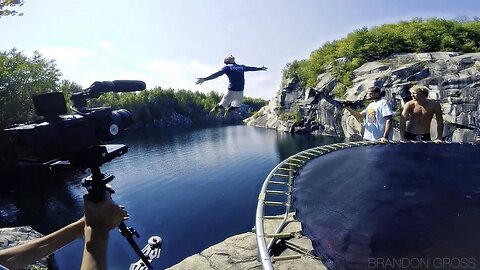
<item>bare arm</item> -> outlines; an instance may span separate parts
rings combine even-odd
[[[435,113],[437,124],[437,136],[436,140],[442,140],[442,137],[444,128],[443,115],[440,104],[438,102],[435,107]]]
[[[107,269],[106,256],[109,234],[109,230],[104,229],[104,230],[97,229],[93,229],[89,227],[85,227],[85,236],[84,253],[83,253],[81,269],[84,270],[88,270]]]
[[[81,269],[84,270],[89,269],[87,270],[107,269],[106,262],[106,255],[109,233],[109,231],[119,225],[124,218],[128,218],[127,212],[121,207],[112,202],[109,192],[105,192],[105,196],[103,201],[96,203],[91,202],[84,196],[85,218],[85,224],[84,235],[85,239],[84,250]]]
[[[365,113],[363,112],[358,112],[350,108],[351,107],[346,106],[345,109],[353,115],[357,120],[361,122],[365,116]]]
[[[475,137],[475,141],[473,141],[477,144],[480,144],[480,116],[477,116],[476,121],[476,126]]]
[[[29,264],[33,263],[51,254],[60,248],[82,236],[85,224],[83,216],[81,219],[62,228],[48,235],[28,242],[24,244],[6,249],[0,251],[0,264],[12,269],[19,269],[24,267]]]
[[[384,138],[388,140],[390,134],[392,130],[393,125],[392,124],[392,119],[393,119],[392,115],[386,117],[385,128],[384,132],[383,137]]]
[[[128,214],[119,206],[114,204],[108,195],[107,199],[99,203],[93,203],[85,200],[85,216],[73,223],[46,236],[31,241],[25,244],[6,249],[0,251],[0,264],[11,269],[18,269],[35,262],[51,254],[60,248],[71,242],[84,234],[85,238],[84,253],[82,261],[82,269],[106,269],[106,251],[108,240],[108,234],[110,230],[118,225]]]
[[[411,108],[411,104],[413,103],[407,102],[404,106],[404,107],[400,116],[400,134],[401,140],[405,140],[405,134],[406,126],[406,122],[409,116]]]

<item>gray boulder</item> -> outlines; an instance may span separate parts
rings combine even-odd
[[[29,226],[23,226],[21,227],[0,228],[0,249],[3,249],[16,246],[35,239],[42,237],[43,235],[38,232],[34,230]],[[47,258],[45,258],[24,268],[25,269],[58,269],[55,262],[53,255],[52,255]]]

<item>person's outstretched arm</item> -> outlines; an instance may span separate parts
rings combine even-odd
[[[83,216],[82,218],[50,234],[28,242],[24,244],[2,250],[0,250],[0,264],[11,269],[18,269],[23,268],[27,265],[34,263],[49,255],[83,235],[85,223]]]
[[[216,78],[224,74],[225,74],[226,70],[227,69],[223,68],[221,70],[206,77],[202,78],[197,78],[196,84],[199,85],[200,85],[204,82],[208,80],[211,80]]]
[[[343,107],[352,114],[359,122],[363,121],[364,116],[365,118],[365,114],[362,110],[362,112],[358,112],[347,106]]]
[[[266,71],[268,68],[264,66],[260,67],[256,67],[244,66],[244,71]]]
[[[85,240],[81,270],[89,269],[90,270],[107,269],[106,259],[109,231],[119,225],[121,221],[128,217],[127,213],[121,206],[114,204],[110,197],[110,193],[106,190],[104,198],[101,202],[96,203],[92,202],[84,195],[85,219],[85,225],[84,234]]]

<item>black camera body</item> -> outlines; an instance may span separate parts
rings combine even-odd
[[[22,124],[16,124],[6,128],[4,130],[11,144],[17,161],[28,161],[47,165],[50,170],[55,170],[63,168],[72,169],[79,168],[88,169],[92,173],[82,180],[82,186],[86,188],[89,200],[96,202],[103,200],[107,191],[113,194],[113,189],[107,184],[114,179],[113,175],[101,172],[100,166],[128,152],[128,146],[121,144],[106,144],[133,122],[131,113],[125,109],[113,110],[109,107],[87,108],[87,98],[96,98],[106,92],[127,92],[144,90],[146,86],[144,81],[118,80],[112,81],[95,82],[83,92],[75,93],[70,97],[73,103],[72,110],[77,114],[67,114],[66,102],[63,92],[54,92],[32,97],[36,114],[43,117],[43,120]],[[162,240],[159,236],[150,237],[148,244],[141,250],[132,236],[140,237],[134,228],[128,226],[122,221],[118,227],[121,233],[125,237],[141,260],[131,265],[129,269],[153,269],[151,262],[159,258]]]
[[[77,114],[67,114],[66,102],[62,92],[54,92],[32,97],[36,114],[43,117],[43,120],[21,124],[15,124],[4,129],[17,160],[41,163],[49,163],[61,160],[75,161],[81,158],[83,153],[88,149],[113,140],[116,136],[133,122],[131,113],[125,109],[113,110],[109,107],[87,108],[87,98],[96,98],[106,92],[119,92],[140,91],[145,89],[145,83],[141,81],[119,80],[110,82],[96,82],[82,92],[75,93],[70,97],[73,102],[72,110]]]

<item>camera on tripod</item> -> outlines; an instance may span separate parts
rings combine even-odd
[[[49,163],[60,160],[66,160],[73,162],[81,158],[84,151],[95,146],[111,141],[120,133],[133,122],[131,113],[125,109],[113,110],[109,107],[88,108],[87,99],[97,98],[104,93],[111,92],[127,92],[144,90],[146,86],[143,81],[131,80],[117,80],[113,81],[97,81],[82,92],[72,94],[70,98],[73,104],[70,108],[75,114],[67,114],[67,107],[63,92],[53,92],[32,97],[36,114],[43,117],[41,120],[22,124],[15,124],[4,129],[10,143],[13,149],[16,160],[43,163]]]

